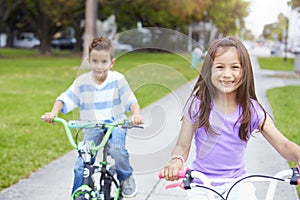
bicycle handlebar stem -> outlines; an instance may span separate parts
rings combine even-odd
[[[64,128],[68,139],[72,147],[77,150],[78,147],[74,140],[72,136],[72,134],[68,126],[68,125],[67,121],[61,118],[53,118],[53,122],[58,122],[62,124]]]
[[[297,167],[293,168],[292,167],[293,174],[291,178],[290,183],[292,185],[299,185],[300,183],[300,173],[299,175],[300,168],[298,164]]]
[[[187,169],[186,174],[183,180],[183,185],[184,189],[191,189],[191,183],[192,183],[194,178],[193,178],[191,174],[192,174],[193,170],[188,170]]]

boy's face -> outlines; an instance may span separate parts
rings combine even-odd
[[[103,50],[93,50],[90,52],[89,63],[90,65],[95,79],[98,83],[102,83],[106,78],[109,70],[110,70],[113,65],[115,60],[111,58],[110,53],[109,51]]]

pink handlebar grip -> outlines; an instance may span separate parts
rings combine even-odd
[[[184,170],[182,170],[178,171],[178,178],[184,178],[188,169]],[[160,171],[158,175],[159,179],[163,179],[165,177],[163,177],[161,172]]]
[[[162,171],[161,173],[160,171],[158,175],[159,179],[163,179],[164,177],[162,175]]]

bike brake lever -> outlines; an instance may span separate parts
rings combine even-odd
[[[137,128],[144,129],[144,127],[140,126],[127,125],[123,125],[120,127],[126,129]]]
[[[144,129],[144,127],[142,126],[136,125],[132,125],[131,121],[127,120],[124,120],[124,123],[121,127],[125,129],[138,128]]]
[[[179,187],[183,189],[184,189],[184,186],[182,182],[177,182],[179,183],[174,183],[166,185],[165,187],[166,191],[168,189]]]

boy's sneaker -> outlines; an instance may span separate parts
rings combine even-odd
[[[131,198],[135,196],[136,196],[137,192],[137,188],[135,182],[135,180],[132,175],[130,176],[125,180],[121,182],[121,189],[123,197],[127,198]]]

